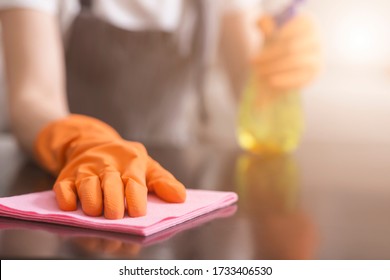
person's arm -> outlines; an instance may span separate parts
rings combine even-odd
[[[40,130],[51,121],[65,117],[69,114],[65,94],[65,82],[63,49],[57,19],[48,13],[25,9],[9,9],[0,12],[6,73],[6,78],[11,126],[13,131],[23,148],[32,153],[34,142]]]
[[[259,11],[248,11],[244,9],[230,9],[223,13],[221,24],[220,48],[223,61],[233,92],[238,96],[242,88],[251,65],[251,61],[255,55],[257,55],[261,47],[262,35],[257,26],[256,22],[258,18]]]
[[[73,211],[77,209],[79,200],[85,214],[92,216],[100,216],[104,211],[104,216],[109,219],[123,218],[126,210],[129,216],[134,217],[147,215],[147,193],[153,192],[164,201],[174,203],[183,203],[187,197],[185,187],[170,173],[150,157],[142,144],[125,140],[110,126],[94,118],[78,115],[69,114],[65,96],[65,77],[63,51],[55,18],[47,14],[31,10],[16,9],[2,12],[0,16],[3,29],[7,82],[10,104],[11,120],[14,131],[21,144],[30,152],[41,166],[58,178],[53,187],[59,209],[66,211]]]

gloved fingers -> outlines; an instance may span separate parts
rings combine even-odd
[[[186,199],[186,190],[183,184],[182,184],[178,181],[175,178],[174,180],[165,178],[166,179],[161,179],[152,181],[149,185],[150,187],[154,189],[154,193],[160,198],[167,202],[172,203],[183,203]]]
[[[275,22],[271,16],[265,15],[260,18],[257,23],[262,33],[266,40],[280,40],[298,36],[314,34],[316,33],[316,26],[313,18],[309,14],[305,13],[301,13],[285,23],[282,27],[278,28]]]
[[[313,54],[307,53],[308,54],[291,55],[284,57],[279,58],[281,59],[276,60],[272,63],[265,63],[259,65],[257,71],[260,76],[270,76],[287,72],[293,72],[298,69],[304,69],[307,71],[311,71],[315,73],[318,71],[320,63],[320,58],[317,54]]]
[[[260,28],[262,32],[264,37],[267,38],[271,36],[275,31],[276,30],[276,26],[274,21],[271,16],[265,15],[258,20],[258,25]]]
[[[133,179],[131,178],[127,180],[127,181],[125,189],[125,194],[128,213],[129,217],[137,217],[144,216],[146,215],[147,205],[147,198],[148,190],[145,185],[142,185]]]
[[[84,177],[81,179],[76,179],[76,185],[78,196],[80,200],[83,211],[86,215],[93,216],[99,216],[102,214],[103,206],[103,199],[101,185],[100,180],[98,176],[90,176],[88,177]]]
[[[300,89],[305,85],[310,82],[314,79],[315,75],[316,74],[311,71],[299,70],[294,72],[288,73],[284,73],[275,75],[266,80],[267,83],[273,88],[280,90],[288,90],[295,89],[299,90]]]
[[[132,153],[133,155],[126,167],[122,173],[122,180],[125,187],[125,195],[128,215],[132,217],[137,217],[146,215],[147,196],[148,190],[146,186],[145,178],[146,170],[146,163],[147,155],[146,150],[142,145],[138,143],[134,143],[130,142],[132,148],[134,149]]]
[[[186,197],[186,190],[183,184],[178,181],[170,172],[165,169],[156,161],[149,157],[148,165],[147,169],[146,178],[146,183],[149,190],[154,192],[157,196],[167,202],[176,203],[181,203],[185,201]]]
[[[103,194],[104,216],[108,219],[118,219],[123,218],[125,209],[125,204],[124,200],[125,200],[124,188],[122,180],[119,172],[111,171],[106,170],[101,173],[100,177]]]
[[[146,150],[142,144],[135,142],[129,142],[129,149],[131,149],[129,158],[126,162],[126,166],[121,169],[122,175],[122,181],[126,188],[127,181],[131,179],[136,182],[140,185],[146,186],[145,179],[147,159],[148,157]],[[123,157],[127,157],[124,154]]]
[[[316,27],[316,26],[313,19],[310,15],[305,13],[300,13],[302,14],[297,15],[280,28],[277,33],[277,36],[279,40],[284,40],[292,38],[300,37],[313,36],[317,34]]]
[[[305,64],[309,60],[314,60],[312,64],[319,65],[320,53],[320,41],[316,32],[314,22],[309,15],[303,14],[299,14],[289,21],[280,29],[275,31],[272,35],[268,37],[262,51],[257,58],[254,59],[254,64],[258,66],[259,70],[263,75],[276,73],[279,71],[284,71],[288,68],[294,68],[300,65],[299,63]],[[264,22],[270,21],[272,20],[265,17],[259,21],[259,25],[264,29]]]
[[[53,189],[55,193],[57,203],[60,209],[64,211],[73,211],[77,209],[77,194],[75,185],[74,180],[73,178],[68,178],[59,181],[58,179],[56,183],[55,182]]]
[[[260,64],[273,63],[274,61],[282,59],[288,56],[292,56],[306,54],[316,54],[318,57],[320,53],[320,46],[319,39],[312,36],[307,36],[309,37],[295,38],[291,39],[281,43],[277,42],[273,42],[266,45],[263,49],[261,53],[252,61],[256,64]]]

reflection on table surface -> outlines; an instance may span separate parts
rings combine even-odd
[[[0,255],[4,258],[124,259],[390,259],[389,186],[390,146],[312,145],[302,146],[294,155],[274,157],[262,157],[241,152],[236,149],[211,146],[193,147],[186,149],[177,149],[165,147],[149,147],[150,154],[169,170],[189,188],[234,191],[240,196],[237,204],[211,213],[146,238],[135,236],[4,218],[0,218]],[[0,196],[6,196],[50,189],[54,180],[33,163],[27,160],[9,139],[2,137],[0,141]]]
[[[236,176],[238,192],[240,197],[244,198],[242,207],[248,208],[248,212],[253,216],[252,220],[257,222],[253,223],[254,231],[258,233],[256,241],[263,247],[263,251],[256,257],[271,259],[311,259],[315,257],[316,249],[318,241],[318,234],[315,225],[309,216],[302,207],[299,200],[299,172],[297,164],[293,156],[276,156],[264,158],[247,154],[239,156],[236,165]]]
[[[45,248],[56,251],[54,253],[62,257],[74,254],[85,257],[92,258],[108,258],[112,257],[117,258],[132,258],[138,255],[143,248],[168,240],[177,234],[183,231],[201,226],[215,219],[231,217],[236,212],[237,206],[233,205],[211,212],[147,237],[112,232],[100,231],[61,225],[38,222],[34,222],[0,217],[0,229],[2,232],[2,241],[4,252],[11,258],[20,254],[30,257],[37,257],[36,244],[40,244],[41,249],[38,253],[43,253],[42,257],[45,257],[46,252]],[[52,248],[53,244],[48,245],[47,241],[49,238],[56,245]],[[30,242],[21,244],[20,239],[30,240]],[[33,233],[33,240],[31,234],[31,233]]]

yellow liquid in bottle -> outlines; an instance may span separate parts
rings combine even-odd
[[[300,92],[273,92],[260,83],[252,76],[244,92],[239,106],[238,117],[238,140],[241,147],[246,150],[261,154],[283,154],[293,152],[298,146],[301,136],[304,122],[300,96]]]

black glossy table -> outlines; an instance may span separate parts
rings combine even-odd
[[[181,149],[166,147],[149,147],[150,154],[169,170],[189,188],[236,191],[240,198],[237,204],[214,212],[146,238],[130,235],[95,231],[64,226],[0,218],[0,254],[3,259],[48,259],[343,259],[390,259],[390,145],[303,144],[294,155],[274,158],[264,158],[244,153],[236,148],[211,145],[198,146]],[[0,140],[0,196],[8,196],[50,189],[54,180],[21,153],[11,136],[1,135]]]

